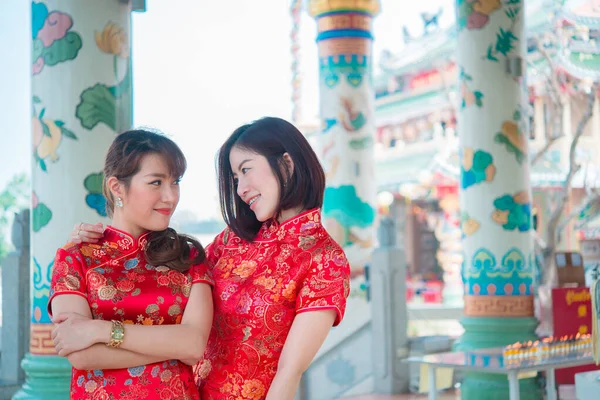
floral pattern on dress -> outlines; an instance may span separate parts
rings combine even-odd
[[[337,312],[335,324],[339,324],[343,318],[348,294],[350,269],[343,250],[327,233],[321,223],[320,210],[314,209],[303,213],[281,224],[271,221],[263,224],[254,242],[245,242],[227,228],[207,248],[207,260],[215,281],[213,300],[215,307],[215,317],[205,356],[195,369],[202,400],[261,400],[265,398],[276,372],[280,355],[295,316],[302,312],[331,309]]]
[[[160,325],[160,324],[180,324],[191,290],[192,284],[201,282],[214,284],[206,264],[193,265],[185,274],[163,266],[151,266],[145,260],[143,251],[147,243],[147,233],[137,239],[109,226],[99,244],[68,245],[57,252],[53,270],[49,304],[49,311],[51,316],[51,301],[56,296],[64,294],[80,295],[87,299],[94,319],[119,320],[126,324]],[[73,370],[71,385],[71,399],[112,400],[129,400],[145,398],[156,399],[200,399],[191,368],[176,359],[132,368],[112,370]]]

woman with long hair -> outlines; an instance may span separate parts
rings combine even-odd
[[[192,368],[203,356],[212,324],[213,306],[211,288],[213,281],[205,263],[205,251],[197,240],[178,233],[169,227],[170,219],[179,201],[179,181],[186,169],[186,159],[176,144],[165,136],[142,130],[133,130],[118,135],[108,151],[104,168],[104,192],[111,223],[93,243],[71,243],[58,250],[53,269],[48,308],[56,326],[52,334],[58,356],[67,357],[73,366],[71,389],[71,399],[199,399]]]

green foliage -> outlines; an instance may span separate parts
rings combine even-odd
[[[29,207],[30,191],[30,184],[28,176],[23,172],[14,176],[0,193],[0,259],[1,261],[12,248],[9,239],[13,215]]]

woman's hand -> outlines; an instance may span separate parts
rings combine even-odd
[[[84,223],[80,223],[75,225],[71,233],[70,237],[69,242],[78,244],[83,242],[90,243],[97,243],[99,239],[103,236],[104,228],[103,223],[97,223],[93,225]]]
[[[109,338],[112,325],[109,321],[94,320],[81,314],[70,312],[57,314],[52,320],[56,325],[51,335],[57,352],[59,356],[65,357],[74,352],[86,349],[95,344],[102,342],[102,337]]]

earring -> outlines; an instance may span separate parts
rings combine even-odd
[[[123,207],[123,202],[121,198],[119,197],[117,197],[115,201],[115,206],[121,208]]]

